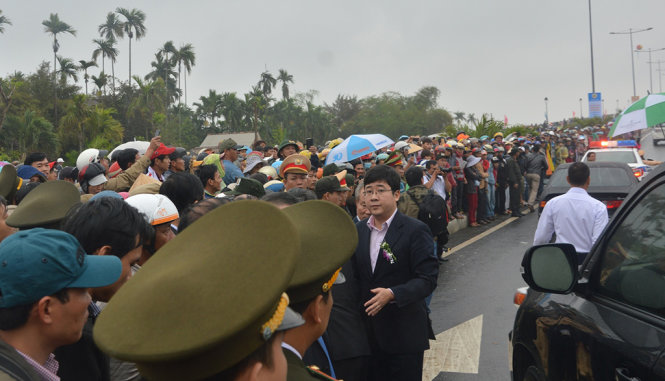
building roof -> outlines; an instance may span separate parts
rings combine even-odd
[[[240,133],[213,134],[207,135],[198,148],[212,148],[216,149],[221,141],[231,138],[239,145],[246,145],[251,147],[255,140],[255,136],[254,132],[244,132]],[[261,139],[259,135],[257,133],[258,139]]]

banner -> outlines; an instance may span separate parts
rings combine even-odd
[[[598,117],[602,117],[603,112],[602,107],[602,100],[601,93],[588,93],[589,113],[590,118]]]

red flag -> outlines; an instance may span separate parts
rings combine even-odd
[[[574,119],[576,115],[575,111],[574,110],[572,113],[573,117]]]
[[[504,125],[507,126],[508,124],[508,118],[504,113]]]

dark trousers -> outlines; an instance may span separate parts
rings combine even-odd
[[[519,184],[517,188],[516,189],[515,185],[511,185],[510,188],[510,210],[511,208],[513,214],[521,213],[520,212],[520,189]]]
[[[485,189],[478,189],[478,198],[477,219],[479,220],[488,218],[487,213],[487,202],[488,204],[487,195]]]
[[[333,361],[333,366],[338,380],[351,381],[365,381],[369,378],[370,356],[363,356],[343,360]]]
[[[370,363],[370,376],[367,380],[374,381],[398,380],[401,381],[422,381],[423,358],[424,352],[419,352],[410,354],[396,354],[376,353],[372,355]]]
[[[452,205],[452,209],[453,214],[455,214],[463,211],[463,205],[465,197],[464,190],[464,185],[462,181],[458,181],[457,185],[453,188],[452,192],[453,196],[451,201]]]
[[[505,211],[505,186],[498,186],[495,191],[495,213],[498,215],[503,214]]]

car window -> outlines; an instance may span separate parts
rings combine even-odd
[[[640,202],[635,204],[617,229],[613,233],[604,247],[598,270],[595,274],[594,283],[599,293],[620,301],[639,307],[665,317],[665,213],[665,184],[661,184],[649,192]]]
[[[629,164],[637,162],[635,155],[632,151],[605,150],[601,151],[596,151],[596,161],[619,162]]]
[[[600,186],[609,187],[607,186],[630,187],[634,182],[630,174],[621,168],[611,167],[590,167],[590,176],[591,180],[590,185],[591,187]],[[569,185],[566,180],[567,174],[567,169],[562,169],[554,172],[549,181],[550,186],[557,187],[568,187]]]

